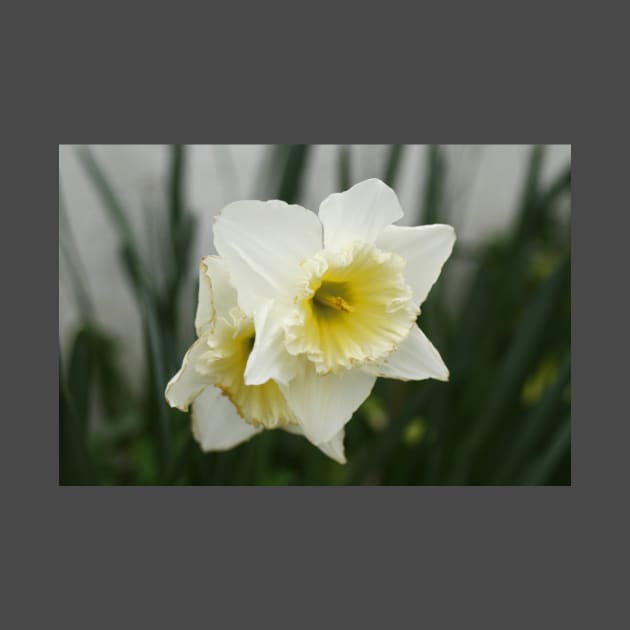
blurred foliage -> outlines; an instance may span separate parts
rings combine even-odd
[[[128,379],[120,367],[117,341],[98,323],[60,191],[60,250],[82,320],[59,376],[60,484],[478,484],[571,484],[570,413],[570,244],[568,227],[558,220],[557,205],[570,199],[570,165],[546,186],[540,180],[546,152],[544,145],[532,147],[516,220],[510,233],[473,251],[458,240],[452,257],[423,307],[418,322],[440,351],[452,373],[448,384],[435,381],[407,382],[379,380],[372,394],[346,427],[347,466],[329,460],[303,438],[280,431],[266,431],[241,446],[225,453],[203,453],[192,438],[188,415],[167,407],[163,391],[193,338],[192,322],[180,322],[178,305],[195,295],[185,288],[196,273],[190,261],[196,224],[185,197],[186,147],[172,146],[163,207],[152,209],[159,226],[150,251],[168,252],[156,266],[142,249],[114,186],[88,147],[81,147],[76,153],[119,238],[119,256],[142,319],[145,355],[143,395],[135,396],[126,385]],[[313,149],[310,145],[278,145],[271,147],[260,176],[260,198],[277,198],[299,204]],[[420,223],[449,222],[447,154],[441,146],[426,147],[428,168],[419,207]],[[403,144],[389,147],[382,178],[394,187],[406,152]],[[446,297],[458,258],[472,268],[455,306]],[[338,181],[341,189],[354,183],[349,146],[340,146],[338,158]]]

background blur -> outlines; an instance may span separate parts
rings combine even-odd
[[[60,484],[570,484],[570,146],[485,145],[449,146],[364,145],[60,146],[59,245],[60,423]],[[202,454],[191,436],[188,415],[168,408],[162,392],[194,337],[193,319],[199,258],[212,252],[212,218],[232,200],[280,198],[316,210],[324,197],[369,177],[379,177],[396,189],[405,213],[404,224],[450,223],[459,236],[453,254],[423,308],[419,324],[442,354],[451,372],[450,383],[378,381],[373,393],[346,427],[347,466],[334,463],[300,437],[269,430],[227,453]]]

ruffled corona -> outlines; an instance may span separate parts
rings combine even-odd
[[[392,353],[407,336],[419,313],[419,309],[412,300],[412,291],[403,277],[404,259],[395,253],[386,253],[369,244],[357,243],[339,253],[322,250],[302,264],[304,275],[290,315],[285,322],[285,339],[287,351],[293,355],[305,355],[315,366],[317,373],[325,374],[380,361]]]
[[[245,385],[244,380],[244,370],[255,340],[253,321],[243,315],[239,308],[235,307],[230,312],[228,318],[216,318],[214,328],[207,337],[208,350],[202,353],[194,367],[198,373],[221,390],[233,403],[242,419],[255,427],[276,428],[296,424],[296,420],[278,386],[274,381],[270,380],[260,385]]]

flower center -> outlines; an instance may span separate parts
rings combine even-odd
[[[313,298],[314,306],[318,311],[320,317],[325,317],[334,315],[334,311],[340,311],[350,313],[354,311],[355,307],[351,305],[348,301],[347,283],[329,282],[323,282],[320,288],[318,289]]]
[[[234,313],[230,319],[217,318],[213,331],[208,336],[209,351],[201,357],[197,370],[208,377],[210,382],[219,387],[235,406],[240,416],[251,425],[272,428],[293,424],[297,422],[278,386],[274,381],[270,380],[260,385],[245,385],[244,380],[245,367],[255,342],[253,322],[241,313]]]
[[[343,253],[320,252],[303,264],[305,279],[298,289],[294,309],[285,323],[285,339],[288,352],[295,355],[304,355],[314,363],[318,373],[323,374],[378,361],[390,354],[407,335],[418,314],[418,309],[412,300],[412,294],[402,275],[404,260],[395,254],[385,253],[370,244],[357,244]]]

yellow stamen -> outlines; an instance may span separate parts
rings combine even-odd
[[[323,295],[318,292],[314,298],[316,302],[323,305],[340,311],[348,312],[352,312],[356,309],[346,302],[342,297],[338,296]]]

